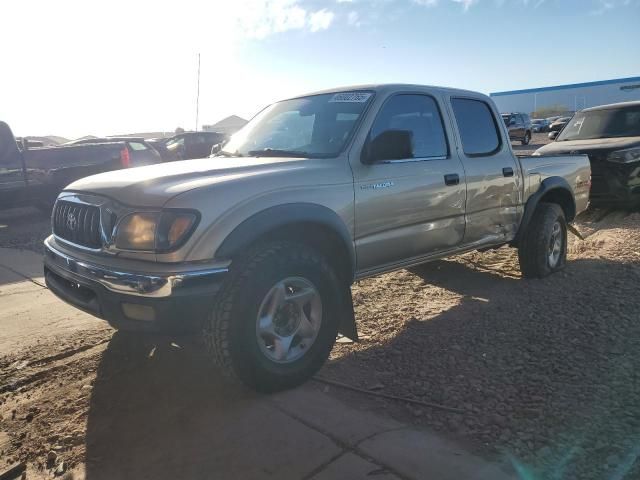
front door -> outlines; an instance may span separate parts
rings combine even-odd
[[[450,103],[459,138],[459,154],[465,168],[467,185],[466,208],[466,228],[464,238],[464,244],[492,244],[511,239],[517,230],[519,215],[518,210],[521,205],[521,173],[508,139],[503,136],[498,121],[500,117],[487,102],[478,98],[450,97]]]
[[[455,150],[451,148],[449,126],[445,126],[441,113],[443,109],[435,97],[423,94],[406,93],[391,95],[383,104],[370,130],[365,151],[375,145],[377,153],[373,163],[363,163],[360,158],[352,159],[355,186],[355,238],[359,273],[373,272],[384,267],[454,247],[462,241],[464,233],[464,209],[465,199],[464,170]],[[411,139],[401,154],[393,143],[393,139],[403,137]]]

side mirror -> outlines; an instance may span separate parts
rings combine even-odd
[[[363,149],[361,161],[365,164],[372,164],[383,161],[405,159],[413,157],[412,138],[412,132],[408,130],[387,130],[376,136],[373,140],[368,141]]]
[[[548,134],[548,138],[552,140],[555,140],[559,134],[559,131],[553,131]]]

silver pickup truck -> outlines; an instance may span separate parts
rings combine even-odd
[[[58,297],[125,330],[199,332],[216,363],[225,371],[260,391],[273,391],[298,385],[317,371],[329,355],[338,333],[358,339],[349,288],[355,280],[477,249],[508,245],[517,248],[524,277],[543,277],[565,266],[568,223],[587,207],[591,172],[587,156],[515,157],[501,116],[488,96],[468,91],[413,85],[375,85],[325,91],[282,101],[265,108],[211,158],[170,163],[96,175],[72,183],[59,195],[52,216],[53,234],[46,239],[45,272],[47,285]]]

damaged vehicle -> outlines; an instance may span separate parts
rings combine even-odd
[[[116,328],[131,330],[198,332],[221,370],[262,392],[294,387],[312,376],[326,361],[339,332],[357,341],[350,285],[356,280],[474,250],[511,246],[517,248],[524,277],[540,278],[562,269],[567,259],[567,226],[587,207],[590,172],[587,156],[515,157],[507,129],[492,100],[481,93],[447,88],[392,84],[336,89],[288,99],[268,106],[217,152],[217,159],[187,160],[97,175],[72,183],[58,197],[52,217],[53,234],[45,240],[45,281],[52,292],[69,303],[107,321]]]
[[[635,101],[588,108],[578,112],[574,116],[553,142],[537,150],[534,155],[586,154],[589,158],[592,172],[590,197],[591,203],[595,206],[608,206],[626,208],[640,208],[640,101]]]

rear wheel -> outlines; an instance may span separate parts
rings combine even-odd
[[[518,252],[520,266],[523,276],[529,278],[542,278],[564,267],[566,263],[567,245],[567,223],[562,209],[558,204],[541,203],[536,210],[519,245]]]
[[[257,247],[237,262],[229,284],[221,294],[205,328],[204,334],[205,344],[217,364],[227,374],[237,378],[257,391],[270,392],[290,388],[303,382],[313,375],[325,362],[334,344],[338,328],[342,297],[340,283],[332,269],[323,257],[314,250],[302,245],[285,242],[273,242]]]

